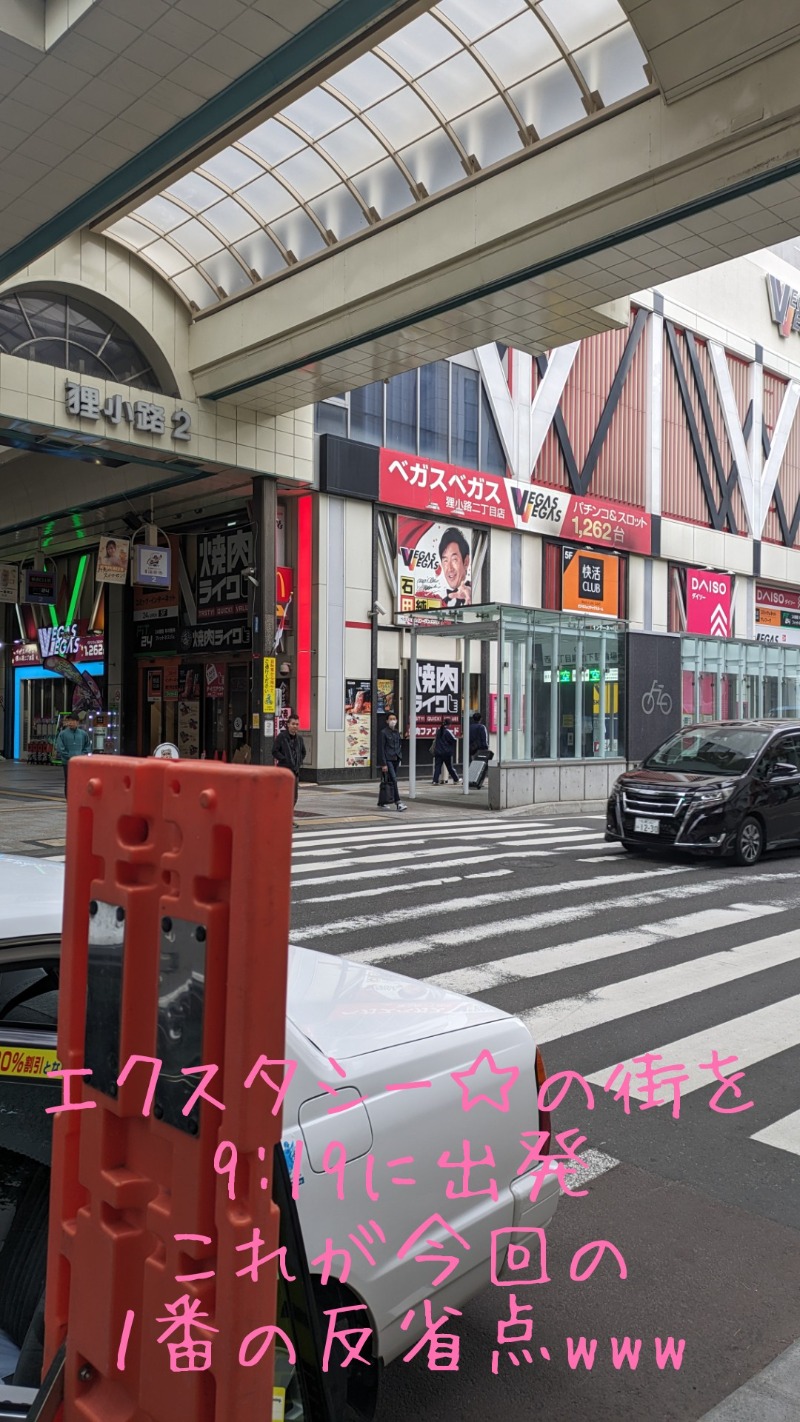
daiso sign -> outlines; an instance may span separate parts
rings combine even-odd
[[[731,575],[718,573],[700,569],[688,569],[686,576],[686,631],[693,634],[728,638],[731,634],[731,608],[733,579]]]

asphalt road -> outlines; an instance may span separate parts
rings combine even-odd
[[[499,1319],[508,1317],[509,1290],[489,1289],[456,1320],[461,1346],[458,1372],[430,1372],[424,1356],[387,1369],[378,1422],[479,1422],[502,1414],[505,1422],[527,1422],[534,1413],[561,1422],[694,1422],[800,1336],[800,859],[788,853],[770,857],[755,869],[632,856],[603,844],[601,818],[518,819],[414,814],[398,817],[394,811],[327,830],[307,824],[296,835],[292,940],[478,996],[527,1020],[551,1074],[571,1068],[592,1081],[595,1105],[590,1113],[576,1091],[553,1117],[557,1131],[580,1127],[591,1168],[585,1197],[563,1198],[548,1235],[548,1284],[517,1290],[518,1302],[533,1304],[532,1363],[504,1358],[492,1373]],[[672,1090],[660,1090],[666,1106],[641,1110],[645,1097],[630,1096],[630,1110],[602,1087],[620,1062],[635,1076],[644,1052],[661,1053],[660,1065],[685,1067],[678,1117],[672,1115]],[[573,1252],[591,1240],[613,1241],[627,1262],[626,1280],[604,1263],[584,1284],[569,1280]],[[704,1069],[714,1053],[739,1058],[724,1074],[744,1069],[737,1099],[730,1087],[717,1103],[721,1108],[754,1102],[748,1110],[724,1115],[709,1107],[719,1083]],[[610,1339],[642,1339],[638,1367],[614,1367]],[[682,1366],[658,1368],[654,1339],[685,1339]],[[567,1339],[598,1339],[594,1366],[569,1366]]]

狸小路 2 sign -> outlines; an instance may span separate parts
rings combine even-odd
[[[607,546],[617,549],[646,554],[651,552],[651,517],[643,509],[602,498],[574,494],[566,490],[512,480],[381,448],[379,470],[379,499],[382,504],[424,512],[437,521],[462,521]]]

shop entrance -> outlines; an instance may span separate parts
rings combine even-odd
[[[174,658],[161,661],[149,661],[139,666],[139,720],[138,753],[148,757],[160,743],[169,742],[176,745],[182,758],[232,760],[236,751],[247,743],[250,662],[180,661]]]
[[[50,763],[54,756],[54,742],[64,716],[69,711],[75,710],[85,728],[92,735],[94,751],[100,751],[104,748],[108,717],[100,708],[87,711],[76,691],[74,682],[41,667],[26,667],[15,670],[14,727],[14,758],[36,763]],[[75,671],[88,673],[102,688],[103,662],[76,663]]]

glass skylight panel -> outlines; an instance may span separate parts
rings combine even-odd
[[[220,249],[222,242],[221,237],[213,233],[199,219],[193,218],[174,231],[171,235],[173,240],[195,261],[202,261]]]
[[[257,219],[233,198],[227,197],[206,210],[204,216],[215,228],[227,242],[235,242],[254,230],[258,224]]]
[[[202,310],[217,304],[219,299],[217,293],[196,268],[192,267],[184,271],[173,278],[173,284],[193,305]]]
[[[152,231],[131,217],[127,216],[120,219],[108,229],[110,235],[137,250],[151,242],[154,235]]]
[[[314,140],[348,120],[351,116],[350,110],[320,87],[311,91],[281,111],[283,116]]]
[[[534,128],[540,138],[546,138],[586,118],[580,87],[566,62],[561,61],[527,80],[510,91],[510,95],[516,104],[526,123]]]
[[[368,53],[363,55],[330,78],[327,82],[328,86],[343,95],[360,108],[364,109],[386,97],[402,85],[402,79],[375,54]]]
[[[325,191],[338,181],[339,177],[334,168],[319,154],[310,148],[306,148],[276,169],[276,174],[281,177],[297,192],[302,199],[310,199]]]
[[[645,56],[631,28],[627,25],[623,25],[575,53],[575,58],[590,88],[599,92],[605,105],[613,104],[646,86],[647,80],[644,69]]]
[[[406,87],[369,110],[369,118],[385,136],[390,147],[396,150],[432,131],[437,125],[437,120],[432,112],[410,88]]]
[[[414,178],[424,186],[428,193],[434,194],[464,178],[465,171],[455,148],[445,132],[439,129],[402,151],[402,156]]]
[[[273,117],[257,127],[239,140],[241,146],[254,152],[270,166],[276,165],[298,151],[304,146],[303,139]]]
[[[251,281],[248,273],[243,268],[232,252],[228,250],[223,250],[203,263],[205,268],[217,286],[221,287],[228,295],[232,295],[251,286]]]
[[[168,194],[172,194],[183,201],[189,208],[196,212],[204,209],[220,199],[221,191],[217,185],[204,178],[198,172],[192,172],[184,176],[166,190]]]
[[[580,79],[606,106],[646,90],[645,57],[618,0],[442,0],[346,67],[109,227],[109,234],[150,260],[196,306],[204,309],[219,300],[216,287],[231,295],[286,268],[283,246],[300,262],[366,229],[372,208],[381,221],[409,210],[421,195],[438,193],[467,180],[462,152],[486,169],[521,151],[526,125],[543,140],[592,121],[585,108]]]
[[[525,0],[482,0],[442,0],[434,9],[434,14],[441,12],[456,24],[468,40],[474,40],[487,33],[495,27],[504,23],[515,15],[526,9]]]
[[[240,190],[241,197],[261,218],[267,224],[296,207],[297,199],[286,187],[270,174],[264,174],[253,182]]]
[[[374,207],[381,218],[387,218],[409,207],[414,201],[413,193],[401,170],[393,159],[387,157],[385,160],[358,174],[355,180],[359,191],[369,206]]]
[[[529,9],[525,12],[489,34],[474,46],[490,66],[502,84],[507,88],[559,59],[561,55],[558,47],[546,29]]]
[[[136,212],[160,231],[164,232],[169,231],[186,220],[186,214],[184,210],[160,195],[147,200]]]
[[[286,262],[277,245],[267,233],[260,229],[235,245],[236,249],[251,269],[263,280],[279,271],[286,270]]]
[[[351,122],[339,128],[319,141],[321,146],[348,175],[352,175],[386,156],[386,149],[360,120],[354,118]]]
[[[540,0],[540,8],[553,24],[569,49],[573,50],[594,39],[604,32],[617,26],[625,20],[626,16],[617,0]]]
[[[187,267],[190,263],[188,256],[181,253],[175,245],[165,238],[159,238],[150,244],[142,254],[170,278]]]
[[[486,100],[497,92],[495,85],[467,51],[462,50],[459,54],[422,76],[418,84],[431,98],[447,120],[451,119]]]
[[[301,208],[296,208],[273,224],[273,230],[285,247],[293,252],[299,262],[314,255],[326,246],[324,238],[316,226]]]
[[[443,25],[439,24],[430,14],[423,14],[382,42],[380,48],[398,63],[413,78],[457,52],[460,47],[459,43]]]
[[[327,229],[331,230],[339,241],[365,228],[369,224],[365,214],[348,189],[341,183],[314,200],[311,206],[319,219]]]
[[[474,154],[483,169],[518,151],[521,141],[515,121],[503,100],[498,96],[452,122],[453,128],[468,153]]]
[[[217,179],[230,189],[236,189],[251,181],[263,172],[263,166],[234,147],[229,147],[211,158],[204,160],[201,166],[202,173]]]

